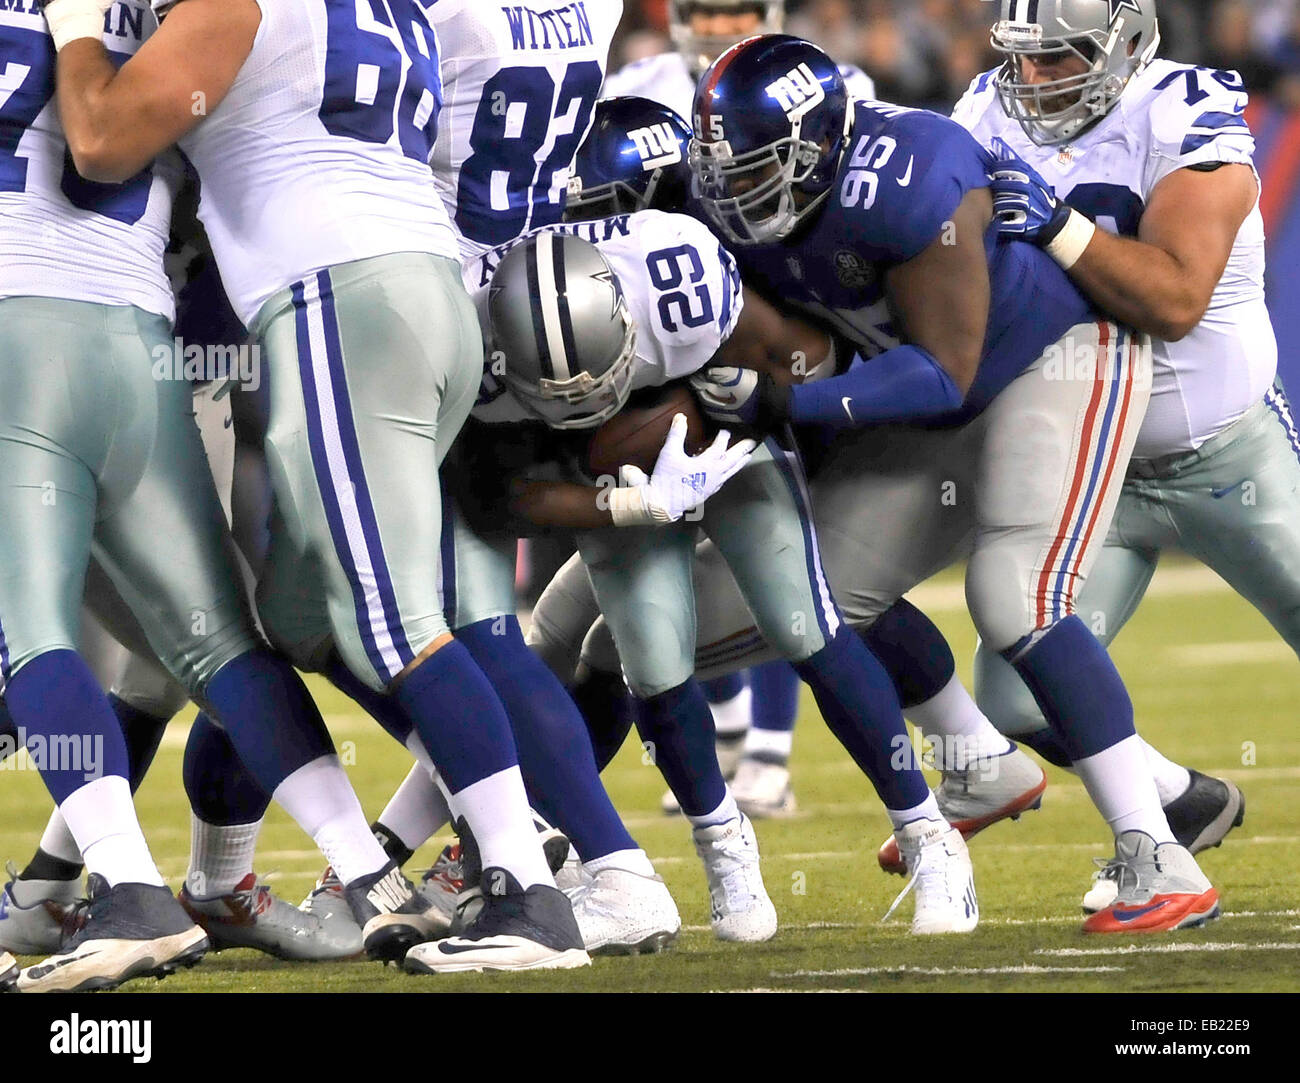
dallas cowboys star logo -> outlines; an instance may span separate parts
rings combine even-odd
[[[1140,16],[1142,12],[1137,0],[1106,0],[1109,6],[1109,22],[1113,23],[1117,16],[1124,10],[1129,10]]]

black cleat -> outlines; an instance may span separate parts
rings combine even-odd
[[[437,928],[424,914],[425,907],[395,862],[390,860],[382,869],[372,875],[353,880],[344,887],[345,897],[362,932],[364,949],[371,958],[384,962],[401,961],[411,947],[426,941],[436,934]]]
[[[1221,844],[1224,838],[1232,829],[1241,825],[1244,819],[1244,797],[1236,785],[1229,781],[1205,775],[1190,768],[1191,782],[1187,790],[1163,809],[1178,842],[1193,854]]]
[[[410,973],[432,973],[478,971],[510,971],[540,969],[568,969],[591,965],[569,899],[556,888],[536,884],[523,891],[513,876],[504,869],[493,867],[483,871],[481,909],[463,930],[450,938],[417,946],[407,953],[404,968]]]
[[[7,952],[0,952],[0,993],[11,991],[15,986],[20,972],[15,957]]]
[[[68,924],[72,931],[57,954],[20,972],[17,989],[24,993],[109,990],[132,978],[150,976],[161,979],[181,968],[196,965],[211,946],[205,934],[190,918],[167,887],[125,882],[110,888],[104,876],[92,873],[88,880],[89,899]]]

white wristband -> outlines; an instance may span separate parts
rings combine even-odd
[[[651,499],[649,487],[645,485],[631,487],[615,488],[610,492],[609,508],[614,525],[619,527],[652,525],[672,522],[671,517],[667,509]]]
[[[1090,243],[1096,231],[1096,224],[1084,215],[1072,209],[1065,225],[1054,239],[1045,247],[1045,251],[1064,269],[1068,271],[1077,263]]]
[[[98,0],[52,0],[45,5],[45,15],[57,52],[70,42],[82,38],[90,38],[102,42],[106,12],[104,5]]]

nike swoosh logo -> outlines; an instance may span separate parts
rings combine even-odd
[[[842,400],[842,404],[845,412],[848,418],[851,422],[855,422],[855,419],[852,413],[851,406],[851,397],[844,397]]]
[[[1161,901],[1145,907],[1131,910],[1122,910],[1116,909],[1112,912],[1115,919],[1121,922],[1129,922],[1160,909],[1167,905],[1168,900],[1161,900]]]
[[[914,156],[911,156],[905,173],[902,178],[898,179],[899,186],[904,188],[909,187],[912,179],[914,162]]]
[[[1239,482],[1221,490],[1212,490],[1212,497],[1217,500],[1222,499],[1241,488],[1244,482]]]
[[[443,954],[457,954],[483,950],[510,950],[514,945],[490,944],[476,942],[468,943],[463,946],[455,945],[447,941],[443,941],[438,944],[438,951]]]

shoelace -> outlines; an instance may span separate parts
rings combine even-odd
[[[943,880],[942,869],[931,869],[926,867],[926,858],[924,847],[920,853],[914,869],[907,883],[881,919],[881,923],[887,922],[900,905],[913,890],[923,873],[927,874],[938,873]]]

